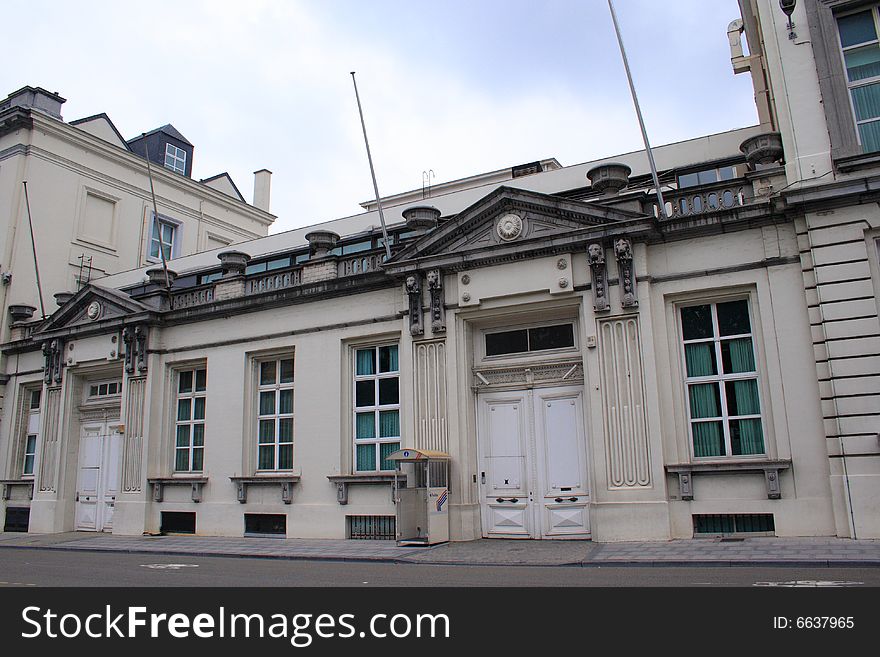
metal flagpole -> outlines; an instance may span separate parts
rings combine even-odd
[[[640,108],[629,65],[612,0],[608,0],[608,3],[625,69],[633,101],[643,138],[659,205],[659,219],[666,219],[665,205],[661,190],[657,171],[647,133]]]
[[[141,133],[144,139],[145,157],[147,165],[149,182],[154,213],[153,220],[153,228],[157,237],[158,243],[158,249],[160,254],[165,280],[167,290],[169,290],[169,299],[171,298],[170,291],[170,284],[166,259],[162,240],[161,225],[158,219],[158,211],[154,188],[151,165],[149,159],[148,144],[145,138],[147,133]]]
[[[34,235],[34,231],[29,203],[29,199],[26,181],[22,181],[24,191],[29,222],[30,234],[32,242],[33,257],[35,266],[36,280],[40,304],[41,313],[43,320],[47,317],[45,312],[41,282],[37,257],[37,253]]]
[[[372,179],[385,244],[386,256],[386,260],[391,260],[391,252],[387,230],[382,206],[372,159],[361,105],[359,97],[355,76],[355,72],[351,72],[361,122]]]

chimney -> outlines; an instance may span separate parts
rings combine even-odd
[[[0,102],[0,111],[13,107],[36,109],[57,119],[62,120],[60,111],[65,99],[56,93],[50,92],[40,87],[25,86],[18,90],[13,92],[4,100]]]
[[[254,183],[253,206],[268,213],[270,209],[270,188],[272,172],[267,169],[260,169],[254,173]]]

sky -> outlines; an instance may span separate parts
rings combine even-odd
[[[547,158],[571,165],[643,148],[606,0],[161,0],[133,3],[84,0],[74,3],[31,0],[4,8],[4,50],[16,57],[0,70],[0,94],[28,85],[41,86],[67,98],[61,112],[67,121],[105,112],[127,140],[170,122],[195,145],[192,177],[199,179],[228,171],[248,202],[253,198],[253,172],[264,167],[272,171],[271,211],[278,216],[271,233],[356,214],[374,195],[350,72],[355,71],[381,195],[422,188],[424,172],[433,171],[433,184]],[[740,14],[735,0],[614,0],[651,143],[655,146],[758,123],[750,77],[732,73],[726,28]]]

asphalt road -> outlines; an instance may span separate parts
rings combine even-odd
[[[717,586],[763,586],[797,582],[807,585],[816,581],[822,586],[880,586],[880,568],[724,567],[563,567],[477,566],[311,561],[217,557],[21,549],[0,549],[0,587],[21,586],[65,586],[80,587],[103,586],[267,587],[328,586],[434,586],[438,587],[511,586],[589,587],[668,586],[702,587]]]

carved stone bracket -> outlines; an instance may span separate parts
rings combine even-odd
[[[607,294],[607,280],[605,258],[603,245],[598,243],[593,243],[588,246],[588,261],[591,273],[592,288],[593,292],[594,308],[595,312],[603,312],[610,309],[610,305]]]
[[[292,486],[300,481],[300,475],[255,475],[253,476],[246,476],[230,477],[230,480],[236,485],[237,491],[237,500],[243,504],[247,502],[247,490],[250,485],[280,485],[281,493],[281,499],[284,504],[290,504],[292,501]]]
[[[431,328],[434,333],[445,331],[445,313],[442,271],[437,269],[427,271],[427,281],[430,297]]]
[[[58,384],[62,383],[64,362],[63,357],[63,342],[59,339],[55,339],[42,344],[42,352],[44,356],[44,380],[47,385]]]
[[[164,487],[169,485],[184,486],[191,486],[191,498],[193,502],[198,503],[202,501],[202,488],[208,481],[208,477],[199,477],[195,478],[191,477],[170,477],[166,478],[151,478],[146,481],[152,486],[153,492],[153,501],[158,502],[162,502],[164,497]]]
[[[791,461],[782,460],[776,461],[760,460],[762,461],[747,461],[727,463],[702,463],[667,465],[666,469],[668,473],[678,475],[681,500],[690,501],[694,500],[693,481],[693,474],[705,474],[764,473],[768,499],[781,499],[781,489],[779,479],[779,472],[791,468]]]
[[[617,238],[614,242],[614,253],[618,264],[619,282],[621,293],[621,304],[623,308],[637,307],[638,303],[636,292],[636,280],[633,262],[633,255],[632,246],[629,240],[625,238]]]
[[[129,327],[123,328],[122,339],[125,346],[124,367],[127,374],[134,375],[135,373],[142,374],[147,371],[146,345],[147,343],[147,327],[139,325],[133,328]]]
[[[424,328],[422,312],[422,296],[421,275],[417,272],[407,275],[405,282],[405,288],[409,301],[410,332],[412,336],[420,336],[424,334]]]
[[[386,473],[374,474],[328,475],[328,479],[336,486],[337,492],[337,502],[341,505],[348,505],[348,487],[352,484],[391,484],[392,502],[395,500],[394,489],[395,475],[392,471]],[[406,476],[398,474],[398,478],[405,483]]]

